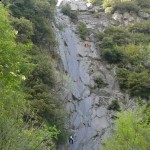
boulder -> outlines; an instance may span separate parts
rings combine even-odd
[[[145,19],[149,19],[150,18],[150,14],[146,13],[142,11],[139,11],[139,16]]]
[[[96,111],[97,118],[98,117],[104,117],[105,116],[106,118],[107,113],[107,109],[103,106],[99,107]]]
[[[101,131],[101,130],[106,128],[110,125],[109,124],[106,117],[102,117],[102,118],[95,117],[92,121],[91,124],[93,129],[97,131]]]
[[[121,14],[117,12],[115,12],[112,16],[113,19],[120,22],[122,21],[122,14]]]

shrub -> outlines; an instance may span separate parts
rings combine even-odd
[[[88,35],[88,30],[85,23],[81,22],[80,22],[78,26],[78,31],[80,35],[80,37],[82,40],[86,40],[86,36]]]
[[[129,94],[132,96],[136,96],[140,97],[139,96],[143,98],[148,98],[150,95],[149,90],[150,92],[150,84],[149,71],[147,70],[142,66],[136,66],[138,67],[134,67],[134,70],[129,72],[127,69],[123,68],[121,68],[117,69],[117,79],[119,82],[122,89],[124,89],[128,90]]]
[[[121,62],[122,58],[123,60],[123,55],[122,51],[120,51],[118,47],[125,46],[130,43],[131,39],[131,36],[129,32],[127,31],[129,30],[125,30],[121,28],[109,26],[105,29],[104,33],[99,33],[97,34],[97,38],[99,42],[98,42],[101,49],[102,47],[103,51],[102,53],[104,58],[110,63],[117,63]]]
[[[136,23],[133,25],[129,27],[129,31],[135,33],[139,33],[150,34],[150,22],[146,22],[144,23]]]
[[[33,34],[33,26],[32,22],[31,22],[28,20],[22,17],[23,18],[17,19],[19,18],[12,18],[12,24],[14,28],[18,31],[17,37],[17,41],[24,43],[28,43],[30,41],[31,37]]]
[[[117,1],[118,0],[103,0],[103,8],[107,9],[107,8],[111,9],[115,4]]]
[[[139,65],[137,64],[143,63],[147,60],[149,59],[150,51],[149,52],[148,47],[139,45],[129,44],[129,45],[125,47],[121,47],[120,52],[121,50],[124,56],[130,64],[135,65]]]
[[[97,4],[101,5],[103,0],[89,0],[87,1],[93,4]]]
[[[118,68],[116,74],[117,72],[117,80],[119,81],[121,89],[127,89],[127,84],[128,80],[129,72],[127,69],[123,68]]]
[[[118,119],[116,119],[114,129],[110,137],[107,138],[109,139],[106,139],[103,145],[104,146],[100,148],[103,150],[144,150],[148,150],[150,146],[150,142],[149,144],[150,139],[150,135],[149,126],[150,128],[149,119],[149,114],[150,110],[145,106],[143,107],[139,107],[139,106],[134,109],[135,110],[128,109],[125,111],[121,112],[117,114]]]
[[[144,43],[144,45],[150,42],[150,38],[149,34],[139,33],[135,33],[130,36],[132,36],[131,39],[132,37],[132,42],[136,45],[143,45]]]
[[[120,111],[120,106],[117,100],[113,100],[109,106],[108,105],[108,110]]]
[[[150,8],[146,8],[142,10],[145,11],[143,12],[150,14]]]
[[[105,33],[105,37],[111,37],[115,46],[115,44],[120,45],[127,45],[130,41],[130,34],[127,30],[117,27],[108,26],[108,28],[107,26],[104,32]]]
[[[100,88],[102,88],[108,85],[108,84],[103,81],[100,77],[98,77],[93,81],[95,82],[97,87]]]
[[[70,18],[72,22],[76,22],[78,20],[77,13],[78,12],[71,12],[69,18],[70,16]]]
[[[128,86],[129,92],[131,96],[139,96],[143,98],[147,98],[148,99],[150,95],[150,78],[148,70],[144,70],[140,72],[132,72],[129,74],[128,81]]]
[[[76,22],[78,20],[77,13],[78,12],[74,12],[71,10],[71,6],[68,4],[67,4],[63,6],[61,10],[61,11],[63,14],[69,16],[67,17],[71,17],[69,18],[74,22]]]
[[[100,42],[100,47],[106,49],[107,48],[111,48],[109,49],[113,48],[114,43],[112,37],[104,37],[102,40],[102,42]]]
[[[137,5],[138,5],[142,8],[150,8],[150,1],[148,0],[136,0]]]
[[[120,11],[121,13],[128,12],[132,12],[130,11],[137,13],[138,13],[138,12],[140,8],[139,9],[138,4],[137,6],[134,2],[130,1],[123,1],[125,2],[116,3],[113,9],[113,13],[115,11]]]
[[[10,9],[13,16],[19,18],[20,18],[24,17],[25,19],[19,19],[19,20],[23,22],[19,25],[20,27],[23,25],[29,28],[30,26],[30,24],[29,23],[31,22],[32,23],[33,27],[33,34],[31,39],[33,43],[39,46],[40,45],[49,48],[49,45],[53,46],[56,44],[55,37],[50,21],[53,19],[54,15],[54,10],[55,4],[53,0],[53,2],[48,0],[41,1],[37,0],[20,0],[16,2],[15,0],[15,2],[11,0],[9,9]],[[30,22],[28,22],[27,21],[28,19]],[[27,19],[26,21],[25,20],[26,19]],[[30,33],[31,35],[31,32]]]
[[[98,41],[102,41],[102,40],[105,36],[106,35],[102,32],[97,32],[96,35],[96,37]]]
[[[68,4],[67,4],[63,6],[61,10],[61,12],[65,15],[70,16],[71,12],[71,6]]]
[[[61,131],[61,134],[59,134],[59,138],[58,142],[61,142],[67,139],[66,135],[66,131],[64,128],[64,124],[67,114],[64,110],[63,106],[60,102],[58,98],[52,93],[52,88],[54,91],[55,84],[56,86],[55,78],[55,74],[49,56],[44,53],[38,52],[37,53],[38,49],[34,49],[36,50],[32,50],[34,54],[33,58],[32,59],[33,62],[36,66],[27,79],[26,78],[25,84],[27,96],[26,98],[28,101],[30,105],[30,110],[27,110],[31,113],[35,112],[36,116],[36,122],[39,126],[44,122],[52,126],[56,125],[57,129]],[[62,141],[62,137],[63,135],[63,139]]]
[[[122,59],[122,53],[115,49],[105,49],[103,52],[103,57],[110,63],[119,63]]]

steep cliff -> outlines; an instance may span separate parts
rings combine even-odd
[[[140,13],[142,16],[138,16],[133,13],[122,13],[116,12],[112,15],[105,13],[103,9],[96,6],[92,6],[88,7],[87,3],[84,1],[71,1],[63,1],[62,5],[69,3],[73,11],[78,11],[78,20],[75,24],[70,20],[68,16],[62,15],[60,6],[57,9],[55,24],[55,29],[57,37],[58,43],[58,51],[62,60],[67,78],[65,82],[65,90],[62,99],[65,99],[66,107],[70,114],[70,123],[69,128],[70,132],[74,137],[74,144],[72,145],[67,144],[66,147],[61,148],[67,150],[98,150],[101,145],[103,141],[110,133],[111,128],[113,124],[113,120],[112,117],[114,112],[107,109],[112,100],[117,99],[121,105],[127,107],[130,102],[127,95],[120,92],[119,86],[115,78],[116,72],[116,65],[109,65],[101,56],[101,50],[96,43],[95,35],[97,31],[103,31],[105,27],[110,25],[115,26],[119,26],[126,27],[135,22],[139,22],[150,18],[144,14]],[[77,31],[77,27],[79,22],[84,22],[87,27],[89,32],[88,37],[88,42],[89,46],[87,49],[85,46],[85,41],[81,40]],[[105,84],[106,82],[106,86],[100,88],[96,86],[95,79],[100,77]]]

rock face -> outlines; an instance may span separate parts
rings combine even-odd
[[[119,24],[125,26],[123,27],[128,27],[130,25],[135,22],[139,22],[150,21],[150,15],[147,13],[140,11],[139,12],[137,16],[135,13],[130,13],[126,12],[122,14],[123,13],[116,11],[118,12],[115,12],[112,16],[113,19],[117,21],[118,21]]]
[[[107,110],[109,104],[112,100],[116,99],[120,100],[124,99],[124,95],[119,91],[118,85],[115,79],[115,73],[116,67],[109,65],[103,61],[100,55],[101,51],[97,47],[94,42],[95,40],[93,35],[97,31],[103,31],[104,27],[110,25],[117,25],[119,19],[121,22],[123,15],[114,14],[113,18],[111,18],[102,11],[96,15],[91,13],[87,11],[87,7],[86,3],[82,1],[79,3],[70,1],[72,2],[69,3],[76,6],[72,6],[72,10],[80,9],[80,13],[78,17],[80,21],[85,22],[90,32],[89,39],[89,47],[85,49],[85,43],[79,37],[77,33],[77,25],[70,22],[69,17],[62,15],[58,7],[55,23],[55,29],[58,42],[58,51],[62,60],[64,67],[64,69],[68,77],[65,84],[65,89],[64,93],[66,101],[66,107],[70,114],[70,130],[74,138],[74,144],[72,145],[67,144],[66,148],[62,146],[60,150],[96,150],[101,149],[101,145],[104,139],[109,133],[113,122],[111,118],[111,112]],[[109,85],[102,88],[96,88],[94,80],[97,77],[99,77]],[[124,14],[124,18],[128,18],[128,14]],[[76,7],[80,5],[83,8]]]
[[[87,11],[88,10],[88,6],[86,5],[86,1],[82,0],[62,0],[62,1],[61,5],[65,5],[67,3],[71,6],[71,10],[75,11],[79,10],[80,11]]]

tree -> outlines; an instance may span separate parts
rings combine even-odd
[[[18,31],[17,37],[17,41],[21,42],[22,43],[26,43],[30,42],[31,38],[31,35],[32,37],[34,31],[33,30],[33,24],[28,20],[23,17],[21,18],[12,18],[12,24],[14,28]]]
[[[17,31],[13,29],[10,24],[8,12],[6,8],[0,3],[0,44],[0,149],[5,150],[29,150],[42,149],[47,150],[51,149],[52,150],[56,150],[56,145],[54,141],[57,141],[57,136],[61,133],[53,126],[40,124],[40,126],[34,126],[37,121],[34,116],[29,118],[27,122],[23,120],[25,112],[26,107],[25,102],[25,97],[26,93],[23,91],[24,89],[22,82],[27,79],[27,77],[30,73],[33,65],[30,61],[30,57],[27,53],[28,50],[31,49],[32,44],[22,44],[15,40],[17,35]],[[43,77],[41,72],[39,71],[40,77],[41,75],[44,82],[48,81],[49,84],[50,82],[49,78],[46,76]],[[19,26],[20,31],[22,31],[23,26]],[[52,70],[46,71],[43,64],[43,70],[48,72]],[[28,31],[29,28],[27,28],[23,31]],[[22,32],[26,35],[29,33]],[[24,21],[30,23],[26,20],[22,20]],[[30,115],[33,115],[33,111]]]
[[[86,37],[88,33],[88,30],[85,23],[81,22],[80,22],[78,26],[78,31],[80,35],[80,37],[82,40],[86,40]]]
[[[131,95],[132,96],[140,96],[144,98],[149,98],[150,92],[149,94],[150,88],[150,79],[149,72],[148,70],[144,70],[141,72],[133,72],[129,74],[128,81],[128,86],[129,92]]]
[[[129,109],[118,114],[118,119],[115,121],[115,125],[114,130],[112,134],[109,138],[105,140],[102,150],[134,150],[132,149],[141,150],[148,150],[150,146],[150,142],[149,144],[150,138],[150,128],[149,117],[149,113],[145,113],[150,111],[149,108],[148,106],[148,108],[145,106],[139,107],[141,106],[137,106],[134,110],[131,110]]]
[[[6,150],[9,149],[13,150],[17,149],[24,150],[29,148],[27,142],[28,144],[28,139],[24,135],[22,131],[22,117],[21,119],[23,109],[24,109],[25,104],[24,97],[24,93],[22,92],[21,83],[26,77],[25,77],[28,73],[30,69],[30,64],[27,58],[28,58],[26,52],[32,46],[26,45],[24,45],[20,43],[16,43],[15,40],[16,32],[12,27],[8,18],[8,13],[6,8],[0,3],[0,37],[0,134],[1,132],[0,141],[0,149]]]
[[[37,45],[41,45],[47,47],[53,46],[56,44],[55,37],[54,33],[53,32],[52,25],[50,24],[50,20],[52,20],[54,16],[54,14],[55,0],[45,0],[41,1],[37,0],[27,0],[29,1],[23,0],[20,1],[16,0],[12,0],[14,1],[10,1],[10,7],[9,7],[12,12],[13,16],[18,18],[22,18],[23,17],[31,22],[32,22],[33,28],[32,42]]]

